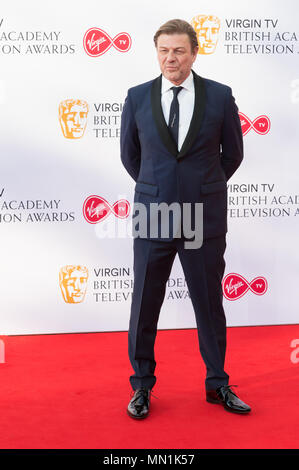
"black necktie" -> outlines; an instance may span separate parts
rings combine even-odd
[[[172,87],[171,90],[173,90],[173,99],[171,104],[169,118],[169,122],[168,127],[177,145],[178,145],[178,141],[179,121],[179,110],[178,93],[184,88],[180,86],[178,87]]]

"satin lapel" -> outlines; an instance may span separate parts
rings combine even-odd
[[[155,79],[152,85],[151,94],[151,103],[153,116],[157,127],[158,132],[162,141],[170,153],[177,157],[178,153],[175,142],[172,138],[165,120],[162,108],[161,101],[161,91],[162,75]]]
[[[195,99],[194,108],[193,114],[188,132],[180,151],[177,156],[177,159],[183,158],[191,147],[199,132],[202,122],[205,110],[206,100],[205,86],[203,78],[198,75],[192,70],[193,75],[194,79]]]

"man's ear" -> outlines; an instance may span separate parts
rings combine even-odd
[[[198,54],[199,48],[200,47],[196,46],[193,51],[194,57],[193,63],[195,61]]]

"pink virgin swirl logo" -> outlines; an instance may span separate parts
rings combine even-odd
[[[258,134],[263,135],[267,134],[269,132],[270,128],[270,122],[269,118],[265,115],[258,116],[254,121],[252,121],[244,114],[240,112],[239,113],[239,114],[243,136],[244,136],[251,130],[249,129],[254,129]]]
[[[91,28],[84,34],[83,44],[85,51],[89,56],[94,57],[98,57],[108,51],[112,46],[120,52],[126,52],[130,49],[132,42],[130,35],[126,32],[122,32],[116,35],[113,39],[104,31],[98,28]]]
[[[267,291],[268,285],[267,280],[261,276],[255,277],[249,284],[244,277],[239,274],[235,273],[230,273],[224,277],[222,283],[223,293],[226,299],[233,301],[238,299],[244,295],[249,289],[257,295],[263,295]]]
[[[88,223],[95,224],[103,221],[110,213],[114,213],[115,216],[123,219],[129,216],[130,209],[130,205],[128,201],[124,199],[121,199],[115,202],[112,206],[102,197],[96,195],[92,195],[87,198],[84,202],[83,207],[83,215],[85,219]]]

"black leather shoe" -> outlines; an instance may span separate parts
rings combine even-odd
[[[251,410],[250,406],[249,406],[238,398],[237,396],[231,389],[232,386],[227,385],[219,387],[215,390],[206,391],[206,399],[209,403],[218,404],[222,404],[226,410],[234,413],[245,414],[249,413]]]
[[[134,390],[134,395],[130,401],[127,410],[129,416],[135,419],[143,419],[147,417],[149,413],[150,399],[151,390],[146,388],[142,388]]]

